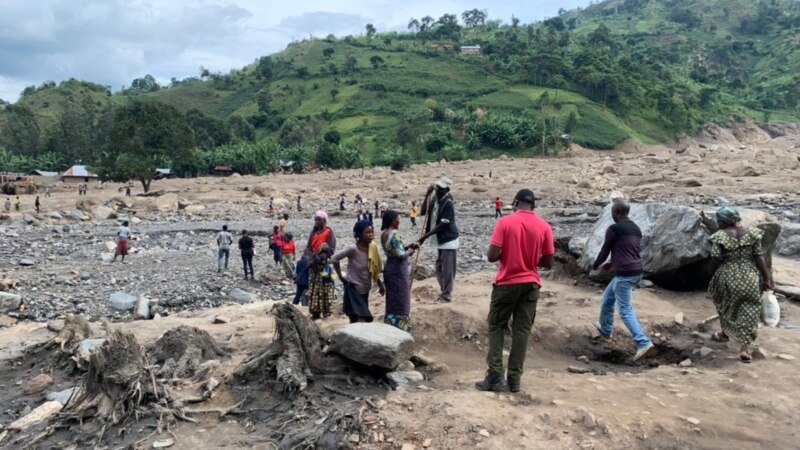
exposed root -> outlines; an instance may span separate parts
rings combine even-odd
[[[276,335],[269,347],[252,358],[236,370],[235,376],[245,377],[252,373],[266,374],[268,381],[275,381],[283,383],[285,391],[294,392],[305,390],[315,371],[319,369],[322,365],[323,354],[322,349],[327,339],[317,325],[302,314],[299,310],[287,303],[279,303],[274,306],[271,312],[275,317],[276,327]]]
[[[74,314],[68,314],[65,318],[64,327],[53,342],[59,345],[62,351],[72,354],[78,346],[80,342],[91,337],[93,333],[92,329],[88,321],[82,317]]]
[[[162,365],[158,375],[164,377],[176,378],[192,377],[201,366],[203,362],[228,355],[217,344],[211,335],[207,332],[194,327],[181,326],[168,331],[151,346],[151,354],[158,364]]]

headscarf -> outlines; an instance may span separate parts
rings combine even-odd
[[[724,223],[730,225],[736,225],[741,222],[741,217],[739,212],[735,208],[729,207],[724,207],[719,209],[716,213],[716,219],[718,223]]]
[[[372,223],[367,220],[361,220],[356,223],[353,229],[354,236],[357,241],[360,241],[364,232],[367,228],[372,227]]]
[[[328,219],[328,215],[324,210],[320,210],[316,212],[313,217],[315,219],[319,218],[327,221]]]
[[[382,216],[382,221],[381,230],[386,230],[391,224],[399,215],[399,213],[393,210],[389,210],[384,212]]]

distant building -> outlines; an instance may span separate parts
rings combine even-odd
[[[480,45],[474,45],[470,46],[462,46],[460,50],[460,55],[464,55],[471,56],[480,55],[482,54],[482,50]]]
[[[25,174],[21,173],[5,172],[0,172],[0,183],[21,182],[27,182],[27,178],[28,178]]]
[[[435,44],[431,45],[431,47],[438,51],[445,52],[453,51],[454,47],[452,44]]]
[[[34,170],[30,172],[26,175],[33,177],[49,177],[47,178],[57,177],[60,175],[59,172],[49,171],[38,170]]]
[[[230,166],[216,166],[210,171],[210,175],[220,177],[227,177],[232,175],[235,173],[234,169]]]
[[[154,174],[153,179],[157,180],[166,179],[170,179],[175,178],[175,176],[171,171],[171,169],[164,168],[160,168],[156,170]]]
[[[98,180],[99,176],[88,171],[87,167],[84,165],[74,165],[61,175],[61,180],[66,183],[86,183]]]

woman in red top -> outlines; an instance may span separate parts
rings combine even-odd
[[[495,219],[496,219],[503,216],[502,215],[503,202],[500,197],[497,197],[495,203]]]
[[[311,276],[315,274],[311,272],[312,268],[317,266],[317,257],[320,250],[326,243],[330,251],[330,256],[335,253],[336,243],[335,235],[332,229],[327,226],[328,215],[325,211],[319,210],[314,215],[314,226],[308,240],[303,256],[308,264],[302,267],[303,273],[298,272],[296,276],[301,279],[309,279],[309,292],[315,292],[312,288],[320,288],[314,285],[318,282],[319,277]]]
[[[282,254],[283,238],[283,234],[279,230],[279,226],[274,226],[273,233],[269,236],[270,244],[270,248],[273,252],[274,259],[276,266],[281,264]]]
[[[290,233],[286,233],[283,238],[282,255],[282,265],[287,278],[294,279],[295,254],[296,250],[296,245],[293,239],[293,235]]]

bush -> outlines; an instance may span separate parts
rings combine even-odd
[[[378,154],[373,160],[373,165],[380,166],[388,166],[393,170],[401,171],[410,164],[410,154],[406,150],[399,147],[389,147]]]

